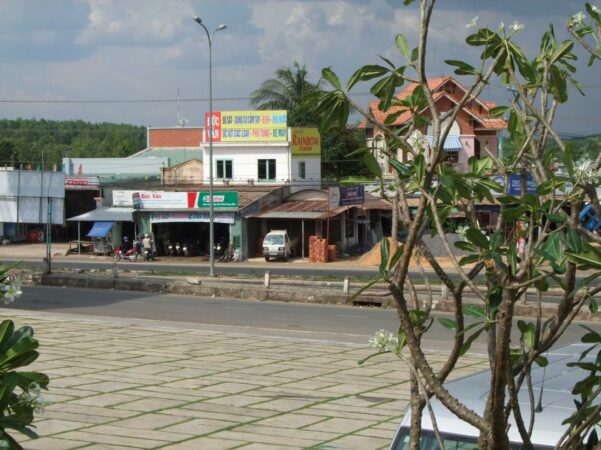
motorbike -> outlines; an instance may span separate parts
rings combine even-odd
[[[174,256],[183,256],[183,248],[179,241],[175,245],[174,252]]]
[[[223,245],[219,242],[214,246],[214,254],[215,258],[220,258],[222,255],[223,257],[224,250],[225,250]]]
[[[234,260],[234,248],[233,244],[229,244],[219,259],[219,261],[224,262],[229,262]]]
[[[144,249],[142,254],[143,260],[144,261],[152,261],[155,259],[152,249]]]
[[[166,255],[171,256],[175,256],[175,247],[173,243],[171,242],[167,242],[166,245]]]
[[[132,248],[124,252],[123,251],[122,249],[116,249],[113,256],[114,261],[117,262],[123,259],[130,261],[136,262],[138,258],[138,253],[136,249]]]

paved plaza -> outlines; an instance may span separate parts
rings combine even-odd
[[[3,308],[0,318],[12,318],[20,325],[32,325],[40,342],[40,357],[33,368],[49,375],[51,380],[48,396],[52,403],[36,422],[40,439],[28,441],[24,436],[17,436],[26,449],[118,449],[122,448],[219,450],[224,449],[264,450],[277,449],[386,449],[407,405],[408,391],[408,369],[390,356],[375,357],[362,367],[356,362],[370,353],[366,346],[255,334],[239,328],[224,332],[200,326],[160,322],[25,312]],[[485,367],[483,358],[472,356],[464,359],[456,377]]]

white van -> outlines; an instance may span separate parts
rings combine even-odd
[[[296,241],[290,239],[286,230],[271,230],[265,237],[263,241],[263,254],[266,261],[270,261],[270,257],[275,257],[282,258],[286,260],[294,255]]]
[[[587,372],[579,368],[565,366],[570,362],[577,362],[581,353],[590,346],[583,344],[573,344],[545,354],[549,362],[547,368],[533,367],[532,378],[535,400],[538,401],[542,387],[542,411],[535,413],[535,420],[531,441],[535,449],[542,450],[553,449],[568,427],[561,423],[575,411],[574,398],[571,391],[575,383],[585,377]],[[446,449],[470,450],[477,449],[478,429],[459,419],[437,400],[433,398],[431,402],[439,431]],[[482,372],[447,383],[444,386],[465,405],[479,414],[483,413],[488,392],[490,388],[490,370]],[[419,448],[423,450],[437,449],[438,446],[430,416],[425,408],[422,418],[422,436]],[[411,421],[410,409],[403,418],[389,450],[404,450],[409,448],[409,429]],[[511,449],[520,449],[522,445],[520,434],[511,415],[508,436]],[[522,415],[525,423],[529,424],[530,410],[527,390],[524,383],[519,394]],[[583,361],[593,361],[592,351]]]

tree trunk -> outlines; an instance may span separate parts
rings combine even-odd
[[[410,400],[411,410],[411,418],[410,435],[409,450],[420,450],[421,424],[422,415],[425,403],[420,394],[419,385],[414,372],[412,370],[410,377],[410,388],[411,396]]]
[[[497,342],[496,340],[494,366],[491,372],[491,388],[488,400],[485,414],[485,418],[490,424],[490,431],[486,439],[488,450],[507,450],[509,445],[507,434],[507,424],[504,413],[508,371],[510,363],[510,337],[511,333],[514,304],[517,299],[517,290],[505,287],[503,291],[503,299],[497,319],[498,325]],[[482,445],[483,438],[479,441]]]

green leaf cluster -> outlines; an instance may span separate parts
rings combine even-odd
[[[24,400],[24,396],[36,385],[43,389],[47,389],[49,378],[44,373],[17,370],[34,362],[39,356],[37,349],[39,345],[38,341],[33,337],[34,333],[32,328],[25,326],[16,330],[13,321],[5,320],[0,325],[0,438],[12,449],[23,449],[8,430],[15,430],[31,438],[36,438],[37,434],[33,431],[32,426],[36,405]]]

